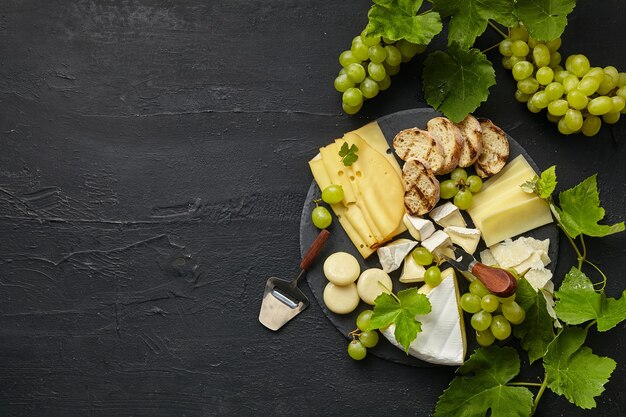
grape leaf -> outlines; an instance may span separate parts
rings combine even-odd
[[[555,39],[561,36],[567,24],[567,15],[572,12],[576,4],[576,0],[517,0],[515,14],[524,24],[533,38],[542,41],[547,41]]]
[[[520,339],[522,347],[527,351],[531,365],[536,360],[543,357],[549,345],[555,337],[553,327],[553,320],[548,311],[545,296],[540,292],[536,291],[526,279],[523,278],[518,281],[518,285],[516,293],[516,302],[525,310],[526,314],[524,321],[514,327],[514,335]]]
[[[432,52],[425,61],[423,73],[423,79],[425,98],[429,105],[442,112],[451,120],[456,123],[462,120],[479,106],[481,102],[485,101],[489,94],[488,88],[495,84],[495,74],[491,62],[478,49],[472,49],[468,51],[461,49],[459,45],[455,43],[449,47],[448,52],[440,51]]]
[[[393,40],[405,39],[412,43],[425,45],[429,44],[433,37],[440,33],[443,27],[438,13],[431,11],[425,13],[418,16],[416,14],[423,2],[422,0],[375,0],[368,14],[369,22],[366,28],[366,32],[368,36],[381,36]]]
[[[383,293],[376,298],[372,316],[370,321],[372,329],[377,329],[384,328],[395,323],[395,328],[394,335],[397,341],[404,347],[407,353],[411,343],[421,331],[421,322],[416,320],[416,316],[430,313],[431,309],[431,305],[427,297],[423,294],[418,293],[417,288],[411,288],[398,292],[397,297],[392,294],[387,293]]]
[[[456,42],[464,49],[470,48],[474,43],[477,37],[483,33],[487,27],[489,18],[508,27],[513,26],[517,23],[517,18],[513,15],[514,5],[514,0],[433,0],[433,9],[438,12],[443,17],[451,16],[448,32],[448,44]]]
[[[563,329],[550,345],[543,361],[546,374],[548,388],[559,395],[563,395],[572,403],[584,409],[596,407],[595,397],[600,395],[604,391],[604,387],[616,366],[616,362],[610,358],[602,357],[593,354],[590,348],[582,346],[587,334],[587,330],[577,327]]]
[[[567,274],[559,289],[555,294],[558,299],[556,303],[555,310],[559,318],[566,323],[574,325],[583,323],[592,320],[597,320],[598,331],[605,331],[610,330],[626,318],[626,291],[624,291],[621,298],[617,299],[607,297],[604,292],[597,293],[590,279],[579,269],[573,267]]]
[[[491,417],[526,417],[532,414],[533,395],[527,388],[509,386],[505,385],[519,374],[520,368],[520,361],[516,351],[512,348],[491,346],[486,348],[478,349],[456,372],[461,375],[455,377],[449,386],[440,397],[436,406],[434,417],[483,417],[491,410]]]
[[[556,171],[556,166],[553,165],[547,169],[542,172],[540,177],[537,182],[537,193],[541,199],[545,199],[549,198],[555,190],[557,183]]]
[[[560,208],[556,208],[562,226],[564,230],[570,237],[575,238],[581,234],[596,237],[601,237],[620,232],[624,230],[624,221],[611,226],[605,225],[599,225],[598,222],[604,218],[605,210],[601,207],[597,185],[596,175],[595,174],[572,188],[564,191],[559,194],[559,198]]]

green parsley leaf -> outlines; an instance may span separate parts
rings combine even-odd
[[[571,267],[559,289],[555,294],[558,299],[556,303],[555,310],[559,318],[566,323],[574,325],[584,323],[590,320],[597,320],[597,326],[599,331],[603,332],[611,329],[621,322],[626,319],[626,291],[624,291],[621,298],[617,299],[607,297],[604,292],[596,292],[590,279],[579,269]]]
[[[423,73],[423,79],[425,98],[429,105],[442,112],[451,120],[456,123],[462,120],[479,106],[481,102],[485,101],[489,94],[489,87],[495,84],[495,74],[491,62],[478,49],[462,50],[458,44],[454,43],[449,47],[448,52],[440,51],[432,52],[425,61]]]
[[[544,359],[544,367],[546,371],[547,385],[554,393],[565,396],[572,403],[584,409],[596,407],[595,397],[600,395],[604,391],[604,387],[616,366],[616,362],[609,358],[597,356],[587,347],[582,347],[587,334],[587,330],[577,327],[563,329],[550,345]]]
[[[488,21],[491,19],[508,27],[513,26],[517,23],[517,18],[513,15],[514,7],[514,0],[433,0],[433,9],[441,14],[442,17],[452,16],[449,24],[448,37],[448,45],[457,42],[463,49],[469,49],[474,43],[477,37],[483,33],[487,27]]]
[[[512,348],[491,346],[479,349],[456,371],[461,376],[456,376],[449,386],[440,397],[436,406],[434,417],[474,417],[485,416],[491,409],[491,417],[526,417],[532,414],[533,395],[527,388],[509,386],[505,385],[512,380],[520,372],[520,361],[516,351]]]
[[[397,341],[404,347],[407,353],[411,343],[421,331],[421,324],[416,318],[417,315],[424,315],[430,313],[431,309],[431,305],[427,297],[423,294],[418,293],[417,288],[410,288],[405,290],[398,292],[397,297],[388,293],[384,293],[377,297],[375,301],[375,305],[371,319],[371,329],[377,329],[384,328],[392,324],[395,325],[394,335]]]
[[[545,199],[549,198],[555,190],[557,183],[556,171],[556,166],[553,165],[541,173],[541,176],[537,182],[537,193],[541,199]]]
[[[521,278],[518,282],[516,294],[516,302],[526,311],[526,316],[523,322],[514,327],[514,335],[520,339],[522,347],[527,351],[531,365],[536,360],[543,357],[549,345],[555,337],[553,327],[553,320],[548,311],[545,298],[542,293],[535,290],[525,278]]]
[[[559,215],[561,225],[566,233],[572,238],[576,238],[578,235],[583,234],[594,237],[601,237],[620,232],[624,230],[624,221],[611,226],[605,225],[599,225],[598,222],[604,218],[605,210],[601,207],[597,185],[596,175],[595,174],[572,188],[564,191],[559,194],[560,209],[556,208]]]
[[[515,14],[524,24],[532,37],[540,41],[548,41],[557,38],[561,36],[567,24],[567,15],[572,12],[576,4],[576,0],[517,0]]]
[[[368,36],[381,36],[393,40],[405,39],[412,43],[425,45],[429,44],[433,37],[440,33],[443,27],[438,13],[431,11],[426,12],[418,16],[416,14],[423,2],[422,0],[375,0],[368,14],[369,22],[366,28],[366,32]]]
[[[347,142],[344,142],[340,149],[338,153],[341,158],[341,160],[345,166],[351,166],[358,158],[357,152],[359,148],[354,144],[349,147],[348,146]]]
[[[344,142],[339,151],[339,156],[341,157],[345,157],[348,153],[349,151],[349,147],[347,142]]]

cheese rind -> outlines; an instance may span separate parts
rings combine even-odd
[[[407,213],[403,217],[403,222],[408,231],[412,237],[418,241],[424,240],[431,236],[436,230],[433,223],[430,220],[415,216],[412,216]]]
[[[454,226],[451,226],[444,228],[444,232],[449,236],[452,243],[464,249],[467,253],[472,254],[476,251],[478,244],[479,244],[481,235],[479,229],[474,229],[462,227]]]
[[[395,241],[377,249],[377,252],[382,269],[384,271],[388,273],[397,269],[401,266],[404,259],[418,243],[408,239],[399,239]]]
[[[466,223],[457,206],[450,202],[444,204],[433,209],[428,215],[438,224],[443,227],[454,226],[461,227],[465,227]]]
[[[443,231],[437,230],[434,234],[427,239],[422,242],[421,241],[421,245],[434,255],[435,255],[447,248],[451,247],[451,241],[449,236]]]

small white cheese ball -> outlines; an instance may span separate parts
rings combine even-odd
[[[345,286],[339,286],[330,282],[325,286],[323,297],[324,303],[329,310],[337,314],[347,314],[355,310],[359,303],[360,299],[356,284],[352,283]]]
[[[340,286],[345,286],[354,283],[360,274],[360,267],[357,259],[349,253],[343,252],[336,252],[329,256],[325,261],[323,267],[325,277],[334,284]]]
[[[375,304],[375,300],[380,294],[388,292],[384,287],[385,287],[391,292],[393,288],[393,284],[391,279],[387,273],[381,269],[377,268],[372,268],[364,271],[360,276],[357,283],[358,294],[363,301],[368,304],[373,305]]]

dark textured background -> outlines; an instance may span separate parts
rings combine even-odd
[[[389,90],[367,105],[359,118],[342,115],[339,95],[331,88],[339,53],[365,25],[368,3],[355,1],[67,1],[3,0],[0,7],[0,416],[388,415],[430,415],[437,397],[451,379],[453,369],[415,369],[372,358],[357,364],[345,356],[346,342],[315,304],[277,335],[266,331],[256,320],[265,277],[294,275],[299,258],[298,229],[301,209],[311,178],[305,162],[327,141],[374,118],[402,109],[423,106],[419,74],[422,58],[404,68]],[[593,139],[560,137],[549,123],[514,102],[512,78],[497,65],[498,86],[477,113],[492,118],[525,147],[542,169],[557,162],[561,190],[597,171],[609,222],[625,217],[625,121]],[[623,0],[604,0],[600,8],[589,0],[581,2],[571,17],[562,53],[586,52],[593,64],[626,67]],[[542,416],[625,415],[626,357],[622,325],[610,334],[591,333],[589,343],[597,353],[611,356],[620,362],[595,412],[582,413],[562,399],[547,393],[537,414]],[[613,296],[626,287],[623,273],[626,239],[624,235],[589,242],[590,255],[610,276],[608,290]],[[575,259],[563,243],[558,271],[561,277]],[[498,39],[491,33],[478,43],[485,49]]]

